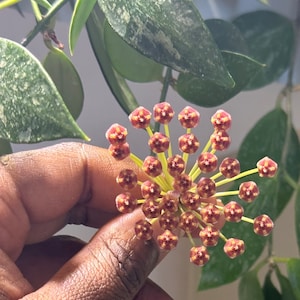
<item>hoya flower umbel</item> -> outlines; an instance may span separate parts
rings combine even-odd
[[[253,169],[242,172],[239,161],[235,158],[228,157],[219,162],[216,153],[227,149],[230,144],[230,137],[228,133],[232,122],[230,114],[222,110],[218,110],[211,118],[212,127],[213,131],[209,140],[204,146],[194,162],[190,162],[190,154],[197,153],[201,145],[195,130],[200,121],[200,113],[190,106],[185,107],[178,115],[178,120],[186,132],[178,137],[178,150],[174,154],[170,137],[169,124],[174,118],[175,113],[170,104],[165,101],[154,106],[153,113],[143,107],[139,107],[130,114],[129,119],[134,128],[143,129],[149,134],[148,146],[153,154],[141,159],[132,153],[126,140],[128,134],[127,129],[118,124],[114,124],[106,131],[106,138],[110,143],[109,152],[117,160],[121,160],[129,156],[145,174],[147,179],[141,182],[134,171],[130,169],[121,170],[115,181],[125,190],[116,197],[116,208],[123,213],[129,213],[140,205],[145,218],[138,221],[135,226],[136,237],[144,241],[153,238],[153,224],[158,223],[163,232],[157,238],[158,246],[165,250],[172,250],[178,244],[178,230],[183,230],[191,241],[190,261],[197,265],[201,266],[207,263],[209,259],[209,249],[222,241],[224,252],[229,258],[234,258],[245,252],[245,242],[239,237],[227,237],[222,233],[220,224],[225,221],[238,223],[244,221],[252,224],[253,231],[258,235],[267,236],[272,231],[273,223],[269,216],[263,214],[252,219],[245,216],[243,207],[238,201],[250,204],[259,196],[259,188],[255,182],[250,180],[241,183],[238,190],[226,191],[218,191],[219,187],[257,172],[260,177],[274,177],[277,170],[277,165],[274,161],[267,157],[262,158]],[[161,124],[162,132],[153,132],[151,125],[152,116],[154,121]],[[141,199],[136,199],[130,191],[138,185],[140,188]]]

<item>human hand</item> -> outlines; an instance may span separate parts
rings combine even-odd
[[[135,222],[142,218],[142,213],[138,210],[131,214],[117,215],[114,198],[121,190],[115,183],[115,178],[119,171],[130,164],[129,160],[116,163],[104,149],[83,144],[67,143],[38,150],[17,153],[0,158],[0,299],[87,299],[172,299],[152,282],[147,279],[148,275],[163,257],[154,241],[145,242],[135,238],[134,227]],[[69,223],[82,224],[93,227],[100,228],[87,245],[75,238],[52,236],[59,230]]]

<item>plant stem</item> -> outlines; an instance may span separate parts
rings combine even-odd
[[[172,69],[169,67],[167,67],[166,72],[163,83],[162,92],[161,90],[160,102],[164,102],[166,99],[167,94],[170,84],[170,83],[172,76]]]
[[[43,18],[39,21],[31,32],[25,37],[21,43],[25,48],[34,38],[43,28],[50,20],[66,3],[70,1],[71,0],[58,0],[60,1],[56,1],[55,3]]]
[[[2,1],[0,4],[0,10],[16,4],[22,0],[5,0],[7,1]]]
[[[172,78],[172,69],[169,67],[167,67],[165,76],[164,77],[162,89],[159,102],[163,102],[166,101],[167,94],[170,84],[170,82]],[[160,123],[156,122],[154,126],[154,132],[158,132],[160,127]]]
[[[287,183],[293,188],[296,190],[300,187],[299,186],[297,182],[285,171],[284,174],[284,178]]]
[[[286,263],[284,264],[288,263],[289,259],[290,261],[290,257],[280,257],[274,256],[270,258],[272,259],[272,261],[276,263]]]
[[[40,22],[42,19],[42,15],[39,8],[38,4],[35,2],[37,1],[31,0],[31,4],[33,11],[34,14],[37,21],[38,22]]]

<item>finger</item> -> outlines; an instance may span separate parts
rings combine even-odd
[[[88,225],[100,226],[109,219],[105,213],[109,212],[109,217],[115,216],[116,212],[114,198],[121,190],[115,183],[115,178],[120,170],[129,166],[134,169],[134,164],[129,161],[116,162],[109,154],[107,150],[88,145],[75,143],[66,143],[33,151],[16,153],[12,155],[1,157],[0,164],[0,246],[10,257],[17,258],[25,242],[37,242],[48,238],[72,219],[77,218],[77,223],[84,223]]]
[[[71,258],[82,249],[85,244],[84,242],[76,238],[68,236],[53,236],[49,240],[36,244],[26,246],[21,255],[16,262],[16,264],[19,268],[24,276],[30,283],[34,290],[38,289],[43,285]],[[148,278],[143,286],[133,300],[150,300],[154,299],[165,300],[173,299],[155,283]],[[25,297],[25,294],[21,295]]]
[[[0,279],[1,277],[0,284],[0,299],[7,300],[14,299],[18,299],[23,296],[33,291],[32,287],[29,283],[23,276],[12,260],[8,257],[4,251],[0,250]]]
[[[83,298],[87,300],[92,299],[113,299],[126,300],[133,299],[144,284],[148,276],[158,262],[159,256],[159,251],[154,239],[146,242],[136,239],[134,229],[135,222],[142,218],[142,213],[138,210],[130,214],[120,216],[100,229],[90,242],[61,268],[48,283],[35,292],[23,298],[24,300],[39,299],[74,299]]]
[[[73,143],[63,143],[54,146],[32,151],[22,152],[7,156],[1,159],[3,171],[9,174],[18,190],[9,192],[14,193],[20,193],[26,210],[32,222],[45,222],[66,213],[77,203],[88,203],[88,207],[98,208],[104,211],[115,211],[113,196],[122,190],[116,184],[115,179],[120,170],[126,167],[136,168],[130,160],[126,160],[117,162],[110,156],[107,150],[97,147],[85,144]]]
[[[47,240],[36,244],[28,245],[23,249],[22,253],[16,262],[16,265],[33,288],[35,290],[39,288],[47,282],[64,264],[84,247],[86,243],[79,239],[69,236],[54,236]]]
[[[155,299],[160,300],[172,300],[173,298],[167,294],[164,290],[155,283],[149,279],[148,278],[146,282],[144,285],[139,291],[137,295],[135,296],[134,300],[151,300]]]

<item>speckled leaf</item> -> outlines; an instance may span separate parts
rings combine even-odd
[[[30,143],[62,138],[64,137],[89,139],[78,126],[67,109],[53,82],[40,63],[27,49],[12,41],[6,39],[0,38],[0,137],[15,143]]]
[[[108,22],[105,22],[104,33],[105,45],[110,59],[112,63],[114,68],[125,78],[135,82],[146,82],[162,80],[162,74],[164,66],[146,57],[137,51],[125,42],[111,27]]]
[[[251,271],[243,275],[239,283],[238,292],[239,296],[239,300],[264,300],[264,295],[257,276],[257,272]]]
[[[81,32],[84,27],[87,20],[97,0],[77,0],[74,7],[70,23],[69,32],[69,42],[70,52],[73,53],[75,48],[76,43]]]
[[[255,89],[267,85],[280,77],[288,67],[290,62],[294,44],[294,32],[292,22],[283,16],[271,11],[255,11],[240,16],[233,21],[233,22],[240,30],[248,44],[249,51],[249,55],[262,63],[266,64],[266,68],[258,73],[247,86],[247,89]]]
[[[254,180],[260,188],[260,194],[254,202],[250,204],[246,204],[238,199],[238,197],[227,197],[222,200],[226,203],[231,200],[239,201],[244,207],[245,215],[252,218],[264,213],[268,214],[275,220],[290,200],[293,193],[293,188],[287,183],[283,173],[286,172],[296,181],[298,181],[300,165],[300,147],[297,135],[293,127],[289,133],[286,113],[282,110],[277,108],[267,114],[261,119],[257,123],[246,136],[240,148],[238,155],[242,170],[254,169],[258,160],[268,155],[279,164],[279,171],[277,176],[273,178],[261,178],[256,174],[243,179],[242,181]],[[235,237],[245,240],[246,250],[242,256],[232,259],[227,258],[223,251],[223,244],[221,241],[216,248],[210,250],[211,256],[209,263],[203,267],[203,271],[200,282],[199,288],[203,289],[215,287],[235,280],[249,270],[254,263],[263,251],[267,238],[256,235],[253,231],[252,225],[245,222],[238,223],[227,223],[222,231],[226,237]],[[239,188],[241,181],[237,181],[230,189],[234,190]],[[286,144],[284,141],[288,143],[287,149],[284,148]]]
[[[188,72],[200,77],[202,76],[207,78],[222,86],[231,87],[235,84],[226,68],[219,50],[204,22],[199,12],[192,1],[182,0],[150,0],[146,1],[142,0],[97,0],[113,29],[128,43],[146,56],[153,59],[162,64],[167,65],[180,72]]]
[[[249,57],[242,54],[228,51],[222,51],[223,58],[225,63],[235,82],[235,86],[232,88],[227,88],[217,85],[213,82],[188,74],[180,73],[177,80],[176,89],[181,96],[188,101],[204,107],[211,107],[223,104],[241,91],[248,84],[249,80],[259,72],[264,66]]]
[[[247,56],[248,49],[245,41],[239,30],[230,22],[218,19],[211,19],[204,21],[211,32],[221,52],[226,66],[235,81],[235,86],[230,88],[223,87],[216,84],[212,81],[186,73],[180,73],[175,87],[177,91],[182,97],[188,101],[204,107],[211,107],[223,104],[241,91],[248,83],[263,67],[260,63]]]
[[[43,64],[46,70],[51,77],[63,99],[63,100],[74,119],[78,118],[82,110],[84,97],[83,87],[82,86],[81,80],[74,66],[70,60],[63,51],[56,48],[53,48],[47,55],[43,62]]]

